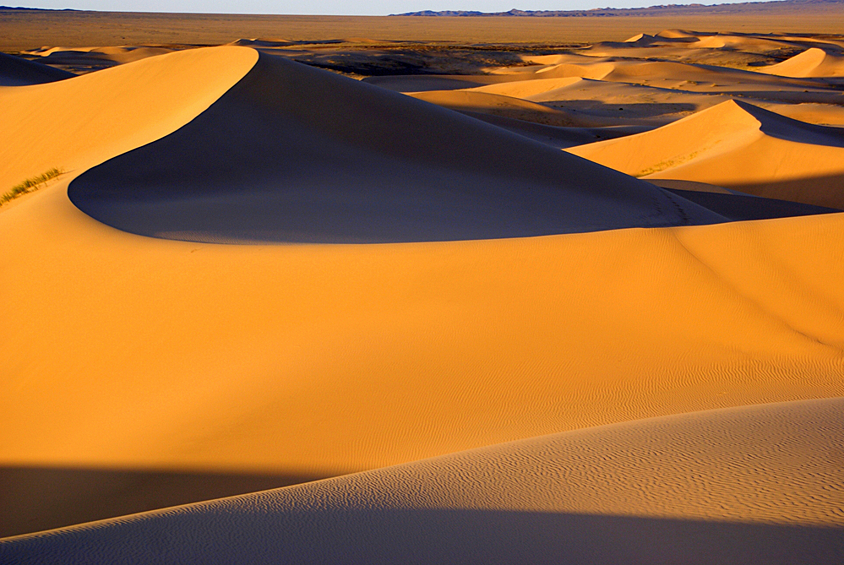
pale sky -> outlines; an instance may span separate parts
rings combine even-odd
[[[335,0],[198,0],[36,0],[28,3],[12,0],[0,0],[0,5],[22,6],[44,8],[70,8],[86,10],[115,11],[227,13],[260,14],[314,14],[337,15],[383,15],[425,10],[473,10],[485,12],[500,12],[516,8],[524,10],[575,10],[609,6],[619,8],[648,6],[662,4],[689,4],[695,0],[566,0],[562,3],[558,0]],[[727,3],[730,0],[696,0],[704,4]]]

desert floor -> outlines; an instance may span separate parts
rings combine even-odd
[[[0,558],[3,563],[277,562],[434,563],[842,563],[844,553],[844,213],[844,56],[839,14],[807,14],[794,18],[692,21],[703,33],[645,18],[600,23],[537,21],[514,24],[448,18],[425,27],[412,18],[288,19],[286,36],[268,20],[168,19],[156,29],[121,24],[140,15],[63,14],[97,21],[84,31],[40,13],[3,15],[15,31],[0,39],[0,262],[2,348],[0,410]],[[235,23],[267,34],[230,34]]]

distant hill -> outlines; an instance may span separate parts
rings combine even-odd
[[[706,5],[702,4],[673,5],[661,5],[639,8],[599,8],[583,10],[537,11],[513,9],[509,11],[488,13],[476,11],[433,11],[429,10],[390,15],[397,16],[504,17],[597,17],[620,16],[688,15],[699,14],[722,14],[787,10],[811,5],[812,7],[827,6],[844,8],[844,0],[776,0],[778,1]]]
[[[0,6],[0,11],[37,11],[41,12],[46,11],[81,11],[76,9],[68,8],[61,9],[41,8],[20,7],[4,6]]]

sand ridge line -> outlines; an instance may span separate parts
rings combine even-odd
[[[839,129],[808,124],[779,115],[740,101],[729,101],[658,129],[621,139],[605,141],[568,149],[572,153],[591,159],[624,172],[642,174],[646,177],[696,181],[725,187],[760,196],[842,209],[844,203],[838,184],[844,175],[844,138]]]
[[[253,564],[305,559],[332,561],[342,555],[355,562],[391,563],[410,554],[423,563],[455,559],[462,562],[557,563],[572,559],[634,563],[655,558],[667,563],[756,563],[760,557],[773,564],[808,558],[812,563],[834,564],[844,548],[840,535],[842,518],[835,494],[843,487],[836,437],[844,432],[841,410],[844,400],[838,398],[701,412],[529,439],[309,484],[171,509],[0,541],[0,555],[25,561],[29,555],[51,556],[57,563],[70,562],[84,554],[87,561],[102,564],[126,554],[145,561],[199,556],[216,563],[248,558]],[[165,528],[171,535],[148,544],[151,533]],[[783,490],[782,477],[788,477],[789,490]]]
[[[257,52],[241,47],[219,47],[210,49],[183,51],[142,60],[82,76],[45,84],[0,89],[0,102],[4,110],[0,116],[0,133],[4,139],[17,140],[0,146],[0,186],[10,185],[54,167],[81,172],[105,160],[167,135],[199,115],[245,75],[257,60]]]
[[[484,239],[542,235],[636,226],[661,226],[722,221],[724,217],[662,190],[527,139],[427,103],[277,57],[262,54],[252,71],[201,115],[171,135],[102,164],[77,177],[70,186],[68,196],[78,208],[101,222],[140,235],[222,243],[373,243]],[[383,118],[390,115],[402,115],[401,122]]]

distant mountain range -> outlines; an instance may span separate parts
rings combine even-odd
[[[705,4],[671,5],[661,5],[639,8],[599,8],[584,10],[538,11],[514,9],[506,12],[496,12],[488,13],[476,11],[433,11],[429,10],[390,15],[395,16],[503,17],[579,17],[640,16],[686,14],[720,14],[739,13],[789,9],[796,9],[807,6],[818,7],[827,5],[844,7],[844,0],[778,0],[778,1],[704,5]]]

